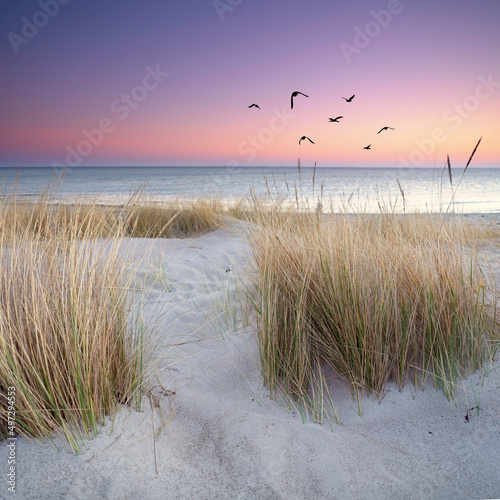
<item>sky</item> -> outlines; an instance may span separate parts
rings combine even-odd
[[[311,0],[307,1],[285,0],[21,0],[3,5],[0,20],[0,166],[295,166],[299,157],[303,166],[416,167],[442,166],[449,154],[453,166],[464,166],[479,138],[483,138],[473,165],[500,168],[500,0]],[[291,93],[298,90],[309,97],[298,95],[291,110]],[[314,141],[298,143],[303,135]],[[342,115],[337,124],[328,121]],[[394,128],[377,133],[385,125]]]

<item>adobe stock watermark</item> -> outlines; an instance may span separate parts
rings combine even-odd
[[[129,94],[123,94],[118,98],[112,101],[110,105],[110,111],[117,116],[120,121],[127,119],[133,109],[135,109],[148,97],[149,93],[159,87],[159,86],[170,73],[161,71],[158,64],[154,69],[148,65],[146,68],[146,73],[140,84],[132,88]],[[80,166],[84,158],[88,157],[93,153],[94,149],[98,147],[103,143],[105,136],[110,134],[116,130],[116,125],[112,118],[104,117],[98,122],[97,127],[90,130],[82,129],[83,138],[74,147],[67,145],[65,163],[54,162],[50,165],[56,168],[75,167]]]
[[[290,123],[295,117],[293,113],[289,113],[285,106],[282,111],[275,109],[272,110],[274,116],[270,119],[268,127],[261,128],[255,136],[248,136],[246,140],[239,144],[237,148],[238,153],[243,156],[247,155],[246,160],[247,162],[251,162],[257,157],[258,153],[266,149],[266,148],[274,139],[276,134],[282,132]]]
[[[258,153],[264,151],[268,145],[272,143],[276,135],[284,131],[295,117],[293,113],[289,112],[285,106],[282,111],[276,108],[271,111],[273,115],[270,119],[267,127],[263,127],[254,135],[249,136],[237,146],[237,152],[244,157],[247,164],[253,161],[258,155]],[[219,188],[227,188],[232,176],[240,172],[242,167],[240,161],[231,161],[226,164],[226,175],[221,179],[212,175],[211,181]]]
[[[54,18],[60,12],[60,6],[68,4],[71,0],[40,0],[37,2],[41,9],[37,11],[29,18],[25,16],[21,17],[22,25],[20,31],[20,35],[14,32],[10,32],[6,35],[9,41],[15,54],[18,54],[20,50],[20,46],[28,44],[39,32],[43,28],[49,23],[50,19]]]
[[[478,77],[478,84],[472,93],[464,98],[462,102],[456,103],[445,111],[442,116],[443,123],[450,124],[450,129],[454,131],[459,129],[465,121],[475,112],[479,109],[482,103],[490,98],[500,86],[500,81],[496,81],[491,73],[486,79],[483,75]],[[426,160],[435,153],[438,145],[444,143],[449,137],[447,131],[442,127],[437,127],[430,132],[429,136],[423,139],[417,139],[414,141],[417,147],[409,153],[407,157],[399,156],[399,168],[404,168],[420,166],[424,164]]]
[[[373,39],[379,36],[383,29],[387,28],[392,21],[393,17],[401,13],[405,9],[399,0],[389,0],[386,8],[379,11],[371,10],[371,19],[367,21],[363,28],[356,26],[354,28],[354,37],[352,43],[340,42],[340,48],[347,62],[350,64],[354,55],[359,55],[364,49],[370,45]]]
[[[16,421],[16,388],[12,386],[7,388],[7,405],[6,409],[7,419],[7,442],[6,446],[8,450],[8,454],[7,463],[8,467],[7,478],[7,487],[9,492],[16,493],[17,464],[16,445],[17,440]]]
[[[224,20],[226,13],[234,11],[235,7],[239,6],[244,0],[214,0],[212,4],[221,22]]]

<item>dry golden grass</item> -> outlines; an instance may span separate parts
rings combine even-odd
[[[196,235],[213,230],[220,226],[221,215],[225,212],[221,200],[214,198],[202,198],[194,200],[174,200],[167,202],[149,201],[139,196],[132,198],[125,208],[125,228],[127,235],[134,237],[160,238],[176,238]]]
[[[257,270],[254,286],[257,292],[252,301],[258,317],[258,338],[264,379],[274,397],[280,388],[311,409],[315,418],[321,419],[325,401],[333,405],[323,369],[327,365],[348,381],[360,404],[366,392],[381,395],[387,383],[393,381],[402,389],[409,381],[422,388],[429,374],[449,398],[454,396],[455,381],[480,368],[483,363],[492,359],[500,343],[500,324],[497,311],[498,292],[478,264],[478,240],[500,237],[500,228],[478,225],[454,213],[451,202],[447,212],[428,214],[406,213],[403,190],[403,213],[397,213],[394,207],[381,208],[378,214],[335,212],[331,201],[329,213],[323,213],[324,200],[321,194],[315,212],[299,195],[300,190],[295,187],[295,205],[286,204],[270,194],[264,201],[253,196],[249,219],[252,223],[250,234]],[[473,153],[464,170],[462,177],[470,163]]]
[[[6,438],[8,431],[7,395],[9,386],[15,389],[15,430],[21,435],[48,438],[55,429],[63,433],[74,451],[79,451],[84,436],[96,434],[98,425],[122,403],[140,404],[144,361],[144,339],[141,331],[131,331],[129,316],[130,297],[125,276],[118,259],[119,237],[108,241],[106,245],[93,240],[104,235],[124,233],[118,222],[112,220],[109,210],[78,204],[71,208],[51,205],[43,197],[34,203],[20,203],[12,198],[1,205],[0,252],[0,392],[1,396],[0,435]]]
[[[327,364],[348,380],[354,391],[361,395],[365,391],[381,394],[388,381],[395,381],[401,388],[410,380],[420,387],[431,373],[448,396],[453,397],[454,380],[478,369],[485,360],[491,357],[500,332],[495,303],[477,263],[477,256],[470,245],[468,229],[459,217],[383,214],[377,215],[306,215],[276,210],[274,219],[267,209],[261,221],[252,229],[251,240],[258,269],[256,309],[259,319],[259,340],[264,378],[274,395],[282,382],[289,393],[302,397],[309,393],[318,365]]]
[[[108,206],[93,202],[76,201],[73,205],[53,204],[55,192],[48,189],[36,199],[22,201],[14,194],[3,197],[0,203],[0,388],[0,436],[5,438],[9,434],[8,394],[15,390],[15,428],[21,435],[48,438],[55,430],[63,434],[74,451],[79,451],[84,436],[96,435],[99,424],[122,403],[141,404],[144,375],[146,369],[144,333],[140,326],[134,329],[130,317],[132,295],[129,291],[130,273],[126,273],[119,260],[119,249],[123,237],[183,237],[195,235],[218,227],[223,208],[218,199],[202,199],[185,202],[179,200],[161,204],[143,199],[140,189],[125,206]]]
[[[62,229],[69,231],[66,235],[66,239],[78,239],[122,236],[144,238],[178,238],[195,236],[220,227],[221,217],[226,211],[220,200],[203,198],[195,200],[173,200],[165,203],[133,196],[126,206],[102,205],[96,200],[91,203],[77,200],[74,204],[52,204],[50,196],[43,195],[34,201],[18,201],[14,196],[3,200],[0,204],[0,234],[6,239],[22,230],[27,234],[46,239],[61,236]]]
[[[73,205],[53,204],[50,196],[45,194],[32,201],[18,200],[15,195],[3,198],[0,204],[0,235],[6,242],[9,238],[18,237],[21,233],[26,238],[32,236],[37,238],[46,239],[61,237],[68,239],[94,238],[119,235],[122,228],[120,223],[119,210],[115,207],[98,205],[96,201],[92,203],[77,201]]]

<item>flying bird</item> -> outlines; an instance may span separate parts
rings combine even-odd
[[[345,102],[350,102],[354,99],[355,95],[355,94],[353,95],[349,98],[341,97],[347,101]]]
[[[339,119],[343,118],[343,116],[339,116],[334,119],[332,118],[329,118],[329,122],[337,122],[338,124],[339,120]]]
[[[370,150],[371,148],[371,144],[369,144],[369,145],[364,147],[363,149]]]
[[[294,97],[295,97],[300,94],[301,95],[306,96],[304,97],[309,97],[309,96],[303,93],[298,91],[294,91],[291,95],[291,109],[293,109],[294,100],[293,102]]]
[[[299,141],[299,146],[301,143],[301,141],[306,139],[310,141],[313,144],[315,144],[310,138],[306,136],[302,136],[300,140]]]
[[[259,105],[254,103],[249,106],[247,107],[250,108],[255,107],[259,109],[261,109]]]
[[[395,128],[390,127],[386,126],[382,128],[378,133],[379,135],[382,131],[389,130],[387,129],[395,130]]]

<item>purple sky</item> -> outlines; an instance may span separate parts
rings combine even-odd
[[[300,155],[303,165],[336,166],[441,166],[449,153],[455,166],[463,165],[480,136],[484,137],[475,161],[475,166],[500,166],[500,2],[496,0],[397,0],[336,2],[328,1],[241,0],[115,1],[44,0],[11,2],[2,8],[0,58],[2,71],[0,101],[0,166],[23,165],[294,165]],[[290,93],[297,89],[310,97],[296,97],[294,109],[290,111]],[[297,143],[304,134],[316,143]],[[339,123],[328,123],[328,118],[343,115]],[[384,125],[396,128],[376,134]],[[349,104],[341,97],[357,96]],[[247,108],[255,101],[262,109]]]

